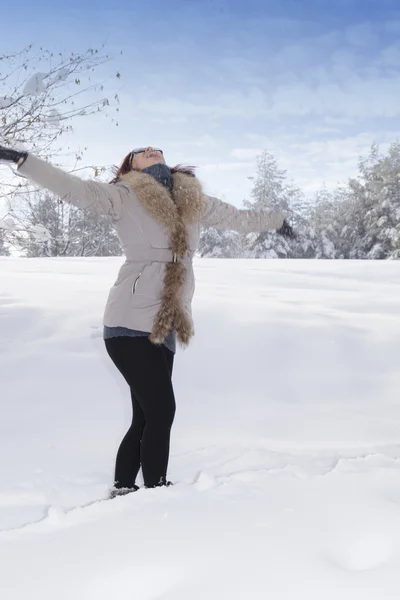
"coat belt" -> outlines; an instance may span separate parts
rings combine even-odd
[[[167,249],[147,248],[142,250],[138,249],[130,248],[126,250],[126,255],[127,257],[126,262],[130,262],[134,263],[139,262],[153,262],[168,263],[172,262],[174,263],[178,262],[178,255]],[[194,252],[189,252],[179,261],[185,263],[190,263],[194,256]]]

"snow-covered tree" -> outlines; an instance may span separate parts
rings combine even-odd
[[[257,175],[253,178],[254,184],[250,196],[252,200],[244,200],[244,206],[249,209],[256,210],[279,210],[285,212],[288,220],[299,235],[299,240],[307,220],[308,205],[304,195],[298,186],[288,180],[287,172],[279,168],[276,159],[265,150],[257,159]],[[250,234],[246,241],[246,256],[257,258],[290,258],[299,256],[299,241],[288,240],[275,232],[264,232],[260,234]]]
[[[118,256],[122,255],[122,249],[117,235],[113,226],[110,218],[100,215],[89,209],[85,210],[72,209],[69,225],[71,233],[71,240],[70,249],[71,255],[78,256]]]
[[[50,238],[50,233],[42,224],[31,224],[22,222],[18,219],[13,218],[9,213],[0,219],[0,236],[3,240],[8,255],[11,248],[20,255],[22,249],[27,239],[34,240],[38,243],[42,243],[47,242]]]
[[[266,151],[257,160],[257,174],[254,178],[254,185],[250,195],[251,199],[243,202],[246,208],[255,210],[276,209],[285,211],[297,234],[296,240],[287,240],[275,232],[254,233],[244,236],[230,232],[205,231],[201,241],[202,256],[257,258],[309,258],[332,259],[400,259],[400,142],[394,142],[386,154],[380,154],[377,146],[373,145],[368,156],[359,160],[359,175],[333,190],[323,188],[316,193],[313,202],[308,202],[299,188],[287,180],[286,172],[278,168],[275,158]]]
[[[243,240],[243,236],[234,231],[220,231],[214,228],[210,228],[203,231],[199,243],[198,252],[201,257],[218,258],[238,258],[242,256],[244,251]]]
[[[22,224],[29,223],[30,229],[21,231],[17,228],[12,234],[13,244],[26,257],[57,256],[109,256],[120,255],[122,251],[118,238],[109,219],[90,210],[81,210],[54,197],[46,191],[38,190],[35,196],[28,195],[24,198],[20,198],[18,203],[9,214],[15,223]],[[38,235],[38,227],[49,233],[46,237]]]
[[[50,158],[52,163],[64,167],[61,155],[70,154],[70,171],[89,169],[95,178],[106,169],[102,166],[94,165],[77,166],[83,164],[83,150],[70,150],[62,138],[73,131],[73,123],[79,118],[101,113],[118,125],[117,119],[110,116],[110,109],[118,110],[119,99],[115,89],[115,83],[121,76],[117,70],[105,81],[99,78],[98,72],[103,64],[112,60],[104,52],[104,48],[87,50],[81,53],[55,53],[31,45],[17,53],[0,56],[0,144],[18,149],[28,150],[45,159]],[[18,215],[18,225],[14,231],[10,226],[3,235],[14,245],[18,240],[44,243],[47,237],[37,233],[39,225],[36,217],[44,211],[49,215],[51,211],[50,207],[45,207],[43,197],[31,183],[18,175],[14,165],[9,165],[11,170],[2,169],[0,188],[3,199],[7,199],[10,215]],[[62,233],[58,231],[51,250],[59,252],[63,237],[70,239],[70,231]],[[30,207],[28,213],[34,220],[21,222],[21,213],[26,213],[27,199]],[[68,223],[68,219],[57,220],[58,225]],[[56,205],[53,214],[62,210]],[[39,247],[34,251],[31,243],[31,252],[39,252]],[[81,247],[88,245],[81,239]],[[19,198],[23,204],[18,208]],[[105,91],[111,80],[109,91]],[[39,205],[34,209],[36,200]],[[25,239],[24,231],[28,232]],[[50,205],[50,196],[47,201]]]
[[[390,257],[396,257],[400,249],[400,142],[393,142],[390,147],[386,156],[379,153],[378,145],[373,145],[369,155],[359,161],[359,177],[349,180],[349,186],[352,211],[349,210],[349,216],[353,223],[352,238],[352,247],[349,253],[349,258],[384,259]]]
[[[99,113],[110,119],[109,108],[113,107],[118,111],[119,98],[116,91],[105,93],[107,82],[99,79],[96,71],[105,63],[110,61],[110,57],[104,53],[104,48],[96,49],[90,48],[82,53],[55,53],[42,48],[38,49],[32,44],[18,53],[0,56],[0,144],[30,151],[41,157],[55,157],[65,150],[61,137],[73,131],[73,120]],[[82,160],[82,152],[74,152],[76,159]],[[120,79],[120,72],[115,72],[116,79]],[[112,121],[118,126],[117,120],[112,117]],[[11,185],[10,194],[14,189]]]
[[[6,238],[4,230],[1,227],[1,223],[0,226],[0,256],[9,256],[10,252],[9,253],[9,248],[6,242]]]
[[[308,220],[307,226],[302,233],[300,243],[303,244],[304,252],[304,258],[331,259],[344,258],[344,242],[348,220],[347,214],[348,208],[348,192],[346,187],[338,188],[330,192],[325,186],[315,194],[312,211],[311,209]]]
[[[287,171],[279,168],[277,161],[274,156],[265,150],[261,154],[257,159],[257,171],[256,176],[248,178],[254,181],[253,187],[250,193],[250,200],[244,200],[244,207],[252,209],[263,209],[281,210],[287,213],[289,221],[296,227],[304,218],[307,204],[304,194],[293,182],[288,181]]]
[[[290,223],[300,235],[297,241],[293,240],[288,240],[275,232],[252,233],[245,235],[234,232],[228,232],[213,230],[204,231],[201,237],[199,250],[201,256],[232,258],[288,258],[304,254],[303,243],[301,243],[301,233],[307,222],[307,215],[310,209],[309,205],[303,193],[295,184],[288,181],[286,171],[279,169],[276,159],[265,150],[257,159],[257,176],[248,178],[254,182],[250,195],[250,200],[244,200],[243,207],[249,210],[279,210],[285,212]]]
[[[244,251],[244,258],[288,258],[292,257],[291,243],[286,239],[271,230],[260,234],[249,234],[246,239],[246,243]]]

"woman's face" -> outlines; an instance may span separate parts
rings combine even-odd
[[[152,165],[162,163],[160,164],[165,164],[165,160],[162,152],[158,150],[151,147],[148,147],[141,152],[135,154],[132,161],[132,168],[142,170]]]

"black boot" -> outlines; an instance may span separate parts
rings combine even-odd
[[[109,499],[113,499],[119,496],[123,496],[134,492],[140,490],[139,486],[135,485],[131,488],[116,488],[114,487],[111,491],[109,497]]]
[[[163,479],[161,480],[157,484],[151,485],[145,485],[145,488],[148,489],[156,488],[161,487],[168,487],[173,486],[173,483],[170,481]]]

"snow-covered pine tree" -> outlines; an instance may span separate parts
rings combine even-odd
[[[348,198],[347,188],[343,187],[331,191],[324,187],[315,194],[313,206],[308,221],[307,227],[303,233],[302,243],[308,245],[304,258],[330,259],[344,258],[345,246],[343,236],[347,222],[346,216],[348,208],[347,204]]]
[[[215,258],[240,258],[243,254],[243,250],[242,240],[243,236],[234,231],[221,231],[214,228],[208,228],[202,232],[200,239],[198,250],[198,254],[202,257]]]
[[[275,157],[265,150],[257,159],[257,173],[254,179],[254,184],[250,195],[252,200],[244,200],[244,206],[249,209],[258,210],[279,210],[285,212],[290,223],[299,235],[297,241],[288,240],[275,232],[264,232],[260,234],[251,234],[247,237],[245,245],[245,253],[246,257],[263,258],[291,258],[302,256],[304,251],[301,244],[302,236],[307,219],[308,205],[304,195],[300,188],[288,180],[286,171],[279,168]]]
[[[257,175],[249,179],[255,181],[250,195],[251,199],[243,202],[244,208],[251,210],[280,210],[285,211],[291,224],[299,235],[298,240],[289,241],[275,232],[251,233],[246,235],[231,231],[227,232],[210,229],[202,232],[199,247],[199,254],[203,257],[238,258],[276,258],[303,257],[310,251],[311,243],[304,242],[303,232],[306,227],[310,207],[302,191],[292,183],[288,182],[286,171],[279,169],[275,158],[265,150],[257,159]]]
[[[359,162],[359,177],[350,180],[349,186],[353,209],[350,218],[357,218],[357,233],[354,237],[354,244],[349,258],[385,259],[390,257],[395,259],[400,253],[400,142],[393,142],[390,147],[386,156],[381,154],[376,143],[371,147],[370,154]]]

